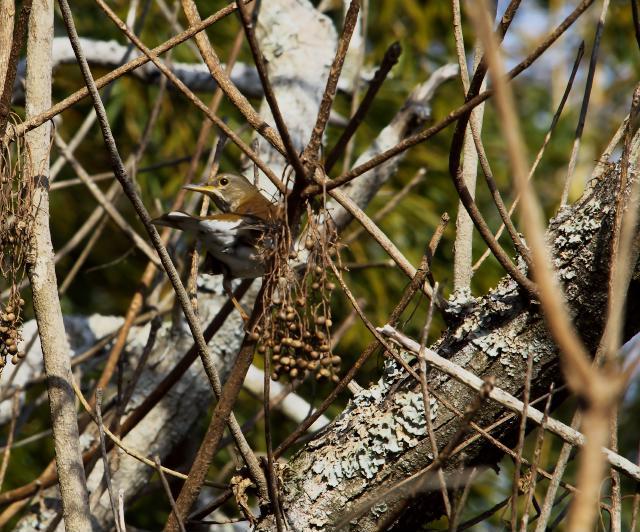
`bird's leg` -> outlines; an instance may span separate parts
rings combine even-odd
[[[225,276],[223,278],[223,288],[234,306],[239,312],[241,317],[246,325],[249,321],[249,316],[234,296],[231,284],[231,279]]]

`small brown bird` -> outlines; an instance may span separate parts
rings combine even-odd
[[[267,199],[243,176],[232,174],[220,174],[212,184],[186,185],[185,189],[202,193],[210,197],[222,213],[201,217],[178,211],[168,213],[152,221],[156,225],[172,227],[195,235],[202,243],[209,253],[205,274],[223,274],[223,287],[245,321],[249,318],[233,295],[231,288],[231,279],[251,279],[264,276],[266,267],[266,261],[271,242],[268,234],[278,220],[280,208]]]
[[[270,201],[244,176],[229,173],[225,173],[217,176],[213,184],[185,185],[183,189],[199,192],[209,197],[222,212],[252,216],[267,221],[276,221],[279,217],[280,207]]]

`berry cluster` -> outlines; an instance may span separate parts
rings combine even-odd
[[[20,317],[22,309],[25,303],[22,298],[14,298],[16,303],[15,307],[11,304],[7,304],[4,310],[0,315],[0,369],[6,365],[6,359],[10,357],[13,364],[17,364],[25,355],[24,351],[20,351],[18,347],[20,339],[20,332],[19,328],[21,320]]]
[[[332,321],[331,317],[330,300],[336,284],[328,277],[328,261],[337,256],[335,232],[327,221],[321,225],[314,223],[316,217],[311,215],[301,251],[291,251],[295,246],[288,245],[287,238],[282,238],[272,271],[266,280],[268,288],[265,292],[264,309],[258,351],[265,356],[271,356],[272,366],[271,375],[274,380],[284,377],[294,380],[303,378],[310,374],[319,380],[329,379],[337,383],[342,359],[332,353],[331,338]],[[301,258],[304,264],[296,264]]]
[[[15,364],[25,355],[17,349],[21,338],[20,333],[21,317],[25,302],[20,296],[19,288],[24,277],[26,265],[34,260],[31,250],[31,238],[33,222],[33,200],[35,185],[33,176],[29,175],[28,152],[21,137],[8,145],[0,142],[0,280],[0,292],[8,288],[8,296],[4,308],[0,307],[0,369],[5,366],[7,357]]]

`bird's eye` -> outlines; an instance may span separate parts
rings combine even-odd
[[[219,184],[222,186],[224,186],[228,185],[229,181],[228,179],[223,177],[219,180]]]

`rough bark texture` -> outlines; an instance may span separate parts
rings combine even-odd
[[[33,294],[33,306],[38,325],[43,354],[51,414],[53,434],[65,525],[68,531],[86,532],[91,529],[85,474],[81,458],[74,394],[70,384],[71,373],[69,351],[58,294],[49,223],[48,175],[49,165],[50,123],[29,132],[26,137],[30,160],[30,175],[38,183],[34,196],[34,219],[33,252],[35,259],[28,272]],[[53,36],[53,0],[37,0],[33,4],[29,22],[29,33],[27,53],[26,112],[27,118],[34,116],[51,106],[51,44]]]
[[[5,77],[7,72],[11,47],[14,24],[15,9],[14,0],[0,0],[0,94],[3,90]]]
[[[273,0],[261,4],[256,27],[256,33],[262,53],[267,63],[269,78],[282,115],[288,129],[295,148],[301,152],[309,140],[337,43],[337,34],[330,19],[316,10],[308,0]],[[285,159],[266,142],[261,140],[259,154],[276,175],[282,175],[285,169]],[[275,123],[267,102],[263,99],[260,109],[260,115],[269,124]],[[273,184],[261,174],[260,184],[269,196],[277,192]]]
[[[432,458],[426,427],[421,389],[392,363],[388,363],[386,373],[379,383],[357,395],[339,418],[303,449],[289,464],[284,473],[283,507],[293,530],[330,530],[358,504],[386,491],[390,486],[427,466]],[[560,383],[562,377],[560,357],[535,303],[526,303],[511,278],[506,278],[483,298],[451,301],[451,312],[455,320],[433,349],[480,376],[495,376],[497,385],[513,395],[522,395],[527,355],[534,356],[532,398],[545,393],[552,382]],[[605,310],[610,238],[616,185],[619,180],[620,167],[613,167],[592,184],[577,204],[562,210],[549,226],[548,241],[554,252],[554,262],[564,286],[577,329],[588,347],[593,351],[602,331]],[[437,492],[417,497],[395,522],[397,530],[413,529],[440,516],[443,512],[441,495]],[[447,399],[462,412],[476,395],[457,382],[441,374],[431,373],[430,388]],[[377,530],[382,523],[389,523],[404,502],[391,495],[350,526],[355,530]],[[460,426],[460,419],[435,399],[429,409],[440,449],[445,445]],[[464,464],[491,464],[499,460],[499,452],[482,437],[465,450]],[[480,426],[486,426],[505,413],[496,404],[486,403],[474,418]],[[512,441],[517,423],[502,425],[493,435],[508,444]],[[628,313],[627,334],[639,330],[638,316]],[[461,466],[462,456],[454,456],[447,464],[448,471]],[[266,519],[259,529],[268,530],[272,523]],[[637,279],[631,285],[632,292],[638,290]],[[405,381],[395,388],[401,378]]]

